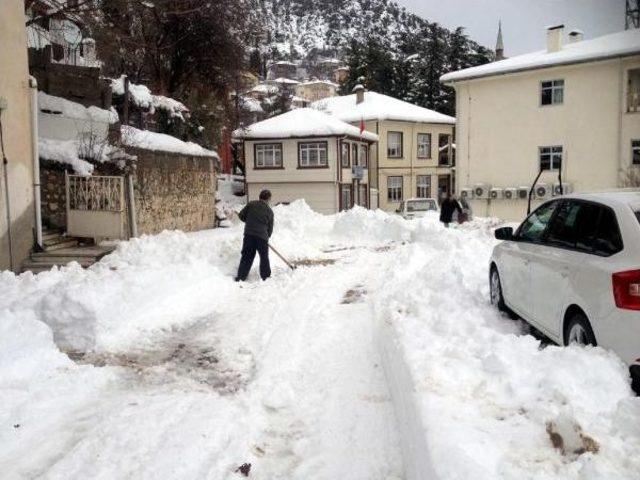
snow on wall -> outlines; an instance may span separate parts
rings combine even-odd
[[[122,125],[122,143],[127,146],[132,147],[150,150],[161,151],[176,153],[187,155],[212,157],[219,158],[217,152],[206,149],[199,145],[191,142],[184,142],[175,137],[165,134],[158,133],[145,130],[140,130],[134,127]]]
[[[165,110],[170,116],[179,118],[184,122],[185,116],[189,113],[189,109],[182,103],[172,98],[160,95],[154,95],[146,85],[136,84],[129,82],[129,92],[131,101],[140,108],[145,110],[149,110],[153,113],[156,109]],[[119,78],[110,80],[113,93],[118,96],[122,96],[125,94],[124,83],[125,76],[124,75]]]

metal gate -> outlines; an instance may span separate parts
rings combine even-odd
[[[82,176],[65,174],[66,196],[67,232],[69,236],[96,238],[125,239],[125,225],[124,220],[125,212],[124,177],[114,176]]]

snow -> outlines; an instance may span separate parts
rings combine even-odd
[[[561,51],[551,52],[544,50],[513,57],[503,60],[446,74],[441,77],[441,82],[446,83],[529,70],[590,61],[595,61],[635,54],[640,54],[640,29],[632,29],[599,37],[594,39],[580,41],[563,45]]]
[[[177,153],[185,155],[214,157],[219,158],[217,152],[206,149],[199,145],[191,142],[184,142],[175,137],[165,134],[158,133],[145,130],[140,130],[134,127],[122,125],[122,143],[127,146],[144,149]]]
[[[40,91],[38,93],[38,108],[46,113],[59,114],[67,118],[92,122],[111,124],[116,123],[119,119],[117,113],[113,110],[106,110],[94,106],[86,107],[78,103],[59,97],[50,95]]]
[[[264,113],[261,103],[257,100],[250,97],[244,96],[246,97],[240,97],[242,105],[247,110],[252,113]]]
[[[139,108],[153,112],[158,109],[168,112],[171,117],[179,118],[184,122],[185,116],[189,113],[189,109],[182,103],[172,98],[160,95],[153,95],[147,86],[129,82],[129,92],[130,98],[134,105],[138,106]],[[120,78],[110,80],[113,93],[118,96],[123,96],[125,93],[124,85],[126,76],[122,75]]]
[[[272,82],[276,84],[287,85],[296,85],[300,84],[300,82],[295,80],[282,77],[280,77],[276,79],[271,81]]]
[[[243,231],[237,220],[231,228],[193,233],[169,232],[119,243],[116,252],[87,270],[74,264],[37,275],[0,272],[0,470],[5,478],[77,479],[82,478],[208,478],[226,480],[244,478],[234,471],[243,463],[252,463],[250,479],[282,479],[409,480],[414,478],[500,480],[630,480],[640,478],[640,399],[631,395],[625,367],[615,355],[600,348],[562,348],[540,344],[521,323],[501,316],[488,302],[487,269],[497,219],[480,219],[446,231],[433,215],[409,222],[395,215],[358,208],[329,217],[315,213],[301,200],[275,209],[274,246],[289,259],[311,263],[292,272],[273,255],[274,278],[262,283],[254,269],[247,284],[233,283]],[[588,436],[598,443],[597,453],[572,453]],[[565,439],[565,454],[554,448],[548,431]]]
[[[385,95],[370,91],[365,93],[364,102],[356,104],[356,94],[334,97],[313,102],[312,107],[330,114],[346,122],[358,122],[362,120],[368,121],[373,120],[380,121],[391,120],[446,124],[455,124],[455,118]]]
[[[356,138],[361,137],[359,128],[317,110],[309,108],[299,108],[254,124],[243,129],[234,131],[234,139],[262,139],[267,138],[272,139],[302,137],[316,137],[344,135]],[[365,130],[362,135],[362,139],[374,142],[378,141],[378,136]]]
[[[89,162],[80,158],[78,154],[79,150],[79,143],[75,140],[59,140],[39,138],[38,143],[39,154],[40,158],[71,166],[76,174],[83,175],[91,175],[95,167]]]
[[[263,94],[270,95],[274,94],[278,92],[278,87],[274,85],[265,84],[263,83],[264,84],[259,84],[253,87],[249,92],[253,92]]]

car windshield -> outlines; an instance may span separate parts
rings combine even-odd
[[[411,201],[407,202],[407,212],[437,210],[436,204],[434,200],[420,200],[416,201]]]
[[[636,211],[635,213],[637,220],[638,218],[639,224],[640,222],[640,210],[638,211]]]

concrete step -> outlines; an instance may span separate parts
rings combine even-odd
[[[88,268],[106,255],[112,252],[116,248],[111,246],[107,247],[95,246],[77,246],[77,240],[76,245],[67,247],[54,248],[53,250],[32,253],[29,259],[24,262],[22,266],[22,272],[29,271],[37,273],[50,270],[53,266],[64,266],[71,262],[77,262],[84,268]]]
[[[42,235],[43,241],[47,241],[55,239],[63,236],[63,231],[59,230],[47,229],[42,231]]]
[[[43,242],[44,244],[44,251],[49,252],[62,249],[69,248],[78,247],[78,240],[74,238],[59,237],[58,239]]]
[[[48,267],[48,269],[54,266],[64,266],[73,261],[78,262],[82,267],[86,268],[94,264],[95,260],[94,258],[74,259],[68,261],[63,257],[45,258],[41,258],[35,259],[30,259],[26,260],[23,264],[23,270],[25,269],[29,270],[33,267],[37,268]]]

